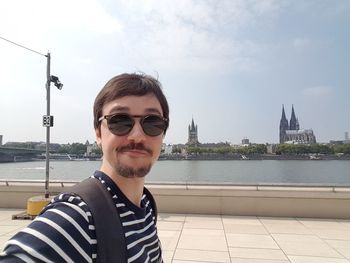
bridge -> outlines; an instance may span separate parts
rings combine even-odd
[[[6,147],[0,146],[0,162],[10,162],[21,161],[30,160],[40,155],[46,151],[44,150],[38,150],[36,149],[22,148]]]

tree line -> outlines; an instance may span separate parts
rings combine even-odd
[[[86,153],[87,149],[87,145],[82,143],[62,144],[51,143],[50,146],[50,152],[53,152],[67,154],[83,155]],[[10,142],[5,144],[4,145],[4,146],[16,148],[31,149],[35,149],[39,150],[39,149],[43,150],[45,146],[46,145],[40,142]],[[100,153],[95,153],[98,154]]]
[[[298,144],[281,144],[277,145],[275,150],[276,154],[309,154],[337,154],[341,153],[346,154],[350,154],[350,144],[331,145],[315,144],[308,145]]]
[[[341,153],[346,154],[350,154],[350,144],[334,145],[313,144],[309,145],[297,144],[280,144],[273,146],[274,148],[273,152],[278,155],[289,154],[287,155],[310,154],[337,154]],[[229,147],[224,147],[208,148],[202,147],[186,146],[184,149],[187,154],[211,154],[209,153],[218,154],[241,154],[245,155],[256,154],[267,154],[267,145],[263,144],[254,144],[254,145],[235,147],[227,146]],[[173,153],[182,153],[182,148],[174,146],[172,152]]]
[[[236,148],[234,147],[229,146],[223,147],[213,147],[209,148],[203,147],[197,147],[189,146],[185,147],[185,151],[189,154],[242,154],[246,155],[253,154],[263,154],[267,152],[267,146],[264,144],[253,144],[255,145],[244,146]],[[181,148],[177,147],[173,147],[173,153],[181,153]]]
[[[350,154],[350,144],[329,145],[317,144],[306,145],[302,144],[279,144],[274,146],[274,152],[279,155],[286,154],[292,155],[305,154]],[[256,154],[267,154],[267,145],[263,144],[252,144],[252,145],[236,147],[227,146],[223,147],[212,147],[214,148],[202,147],[187,146],[183,149],[189,154],[241,154],[245,155]],[[74,143],[70,144],[55,144],[55,147],[50,146],[51,151],[54,148],[54,152],[79,155],[84,155],[87,150],[87,145],[82,143]],[[39,143],[31,142],[11,142],[9,145],[5,144],[4,146],[14,147],[19,148],[36,149]],[[173,154],[181,153],[183,148],[174,145],[172,151]],[[102,155],[100,148],[91,150],[93,154]]]

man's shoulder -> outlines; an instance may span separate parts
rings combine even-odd
[[[92,217],[87,206],[78,195],[71,193],[62,193],[55,197],[33,221],[25,228],[20,231],[5,244],[4,253],[6,259],[10,259],[15,256],[28,258],[35,262],[41,261],[50,262],[69,262],[74,260],[77,262],[91,262],[92,258],[96,257],[96,244],[97,244]]]
[[[62,206],[71,207],[76,206],[82,209],[83,210],[88,210],[88,208],[86,204],[81,198],[78,194],[71,192],[63,192],[53,198],[50,202],[44,209],[41,214],[47,210],[50,209],[55,208],[59,206],[61,207]]]

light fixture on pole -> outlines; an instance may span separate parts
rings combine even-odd
[[[45,198],[49,198],[50,193],[49,192],[49,160],[50,155],[49,151],[50,145],[50,128],[53,127],[54,120],[53,116],[50,115],[50,85],[52,81],[56,87],[60,90],[62,89],[63,85],[60,81],[58,77],[50,74],[50,70],[51,56],[49,51],[46,56],[47,58],[47,73],[46,90],[47,110],[46,115],[43,116],[43,126],[46,127],[46,159],[45,180]]]
[[[42,53],[29,48],[19,44],[7,39],[0,36],[0,39],[4,40],[12,44],[32,52],[38,54],[47,58],[47,66],[46,91],[47,109],[47,113],[43,117],[43,126],[46,127],[46,155],[45,188],[45,196],[43,200],[41,196],[30,198],[27,203],[27,213],[34,216],[40,213],[41,209],[49,202],[49,158],[50,136],[50,127],[53,127],[53,116],[50,115],[50,85],[52,81],[56,87],[60,90],[62,89],[63,85],[60,81],[58,77],[50,74],[50,70],[51,58],[50,51],[46,55]]]

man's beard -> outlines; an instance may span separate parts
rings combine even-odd
[[[137,177],[140,178],[144,177],[148,174],[151,169],[151,164],[139,168],[135,168],[125,165],[121,164],[119,160],[116,167],[116,169],[117,173],[121,176],[127,178],[133,178]],[[147,151],[151,156],[153,153],[150,149],[146,148],[142,143],[131,143],[131,144],[121,147],[117,149],[117,152],[121,152],[135,149]]]
[[[127,178],[133,178],[137,177],[139,178],[144,177],[148,174],[151,169],[151,165],[135,169],[135,168],[128,166],[119,164],[116,168],[117,173],[121,176]]]

